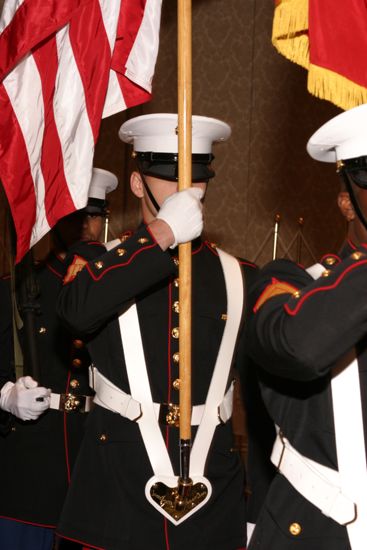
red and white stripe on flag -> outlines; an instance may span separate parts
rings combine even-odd
[[[5,0],[0,26],[0,177],[10,205],[17,235],[17,261],[64,216],[86,205],[89,184],[92,171],[94,148],[102,118],[146,101],[150,99],[152,79],[158,50],[161,0]]]

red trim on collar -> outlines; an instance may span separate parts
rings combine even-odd
[[[199,247],[195,249],[191,249],[191,256],[193,256],[197,254],[202,251],[204,247],[204,243],[201,243]],[[174,254],[173,258],[179,259],[179,250],[178,248],[177,253]]]
[[[210,241],[205,241],[205,245],[209,250],[211,252],[215,255],[218,256],[218,252],[216,251],[216,247],[215,249],[211,244]]]
[[[198,238],[190,242],[192,246],[191,249],[191,254],[193,255],[203,250],[204,244],[201,240],[200,243],[195,249],[194,246],[195,245],[196,245],[199,239]],[[178,258],[179,252],[179,246],[181,245],[177,245],[173,250],[174,250],[178,251],[174,253],[174,257]]]
[[[294,316],[297,314],[304,303],[308,298],[319,292],[327,291],[336,288],[340,283],[346,274],[347,274],[351,271],[357,267],[367,264],[367,260],[363,260],[348,266],[343,273],[341,273],[334,283],[328,286],[315,288],[305,294],[298,300],[295,308],[291,309],[288,304],[284,304],[284,308],[289,315]]]
[[[197,249],[193,250],[192,251],[192,255],[194,255],[202,251],[204,247],[204,243],[202,241],[200,245]]]

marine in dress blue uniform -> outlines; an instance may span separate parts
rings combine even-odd
[[[36,419],[29,421],[3,411],[11,425],[0,439],[0,453],[1,457],[0,484],[2,489],[0,493],[0,547],[14,550],[35,549],[39,550],[52,548],[54,543],[54,532],[68,487],[72,469],[84,431],[85,418],[91,404],[93,393],[89,386],[88,371],[90,359],[83,340],[76,335],[72,335],[62,324],[55,311],[56,302],[66,271],[65,248],[78,238],[88,239],[88,244],[84,244],[84,255],[88,258],[89,250],[97,248],[101,254],[105,249],[101,244],[89,242],[92,236],[96,239],[103,226],[102,222],[106,207],[105,193],[118,186],[115,174],[99,169],[94,169],[87,208],[62,220],[53,231],[56,248],[45,261],[35,267],[35,277],[39,287],[38,306],[35,318],[35,338],[40,361],[40,384],[50,389],[51,396],[47,398],[47,410]],[[12,309],[10,299],[10,284],[7,288],[7,301],[2,310],[1,322],[7,324],[1,332],[8,345],[4,348],[4,359],[9,363],[12,323]],[[13,369],[8,368],[1,387],[14,377]]]
[[[287,260],[277,260],[264,267],[250,293],[250,299],[254,313],[248,325],[249,352],[258,365],[264,401],[279,431],[271,458],[278,471],[269,491],[249,546],[250,550],[289,550],[294,549],[347,550],[363,548],[366,540],[364,514],[367,496],[358,490],[365,485],[366,393],[367,341],[366,337],[367,213],[367,136],[366,132],[367,104],[339,115],[320,128],[309,140],[308,150],[312,157],[322,161],[335,162],[342,181],[338,204],[348,223],[347,239],[338,255],[328,254],[317,265],[307,269]],[[348,420],[360,415],[361,424]],[[339,381],[348,379],[348,383],[338,388]],[[352,472],[354,464],[361,464],[362,468]],[[352,374],[355,387],[348,384]],[[359,445],[359,454],[353,450],[355,444]],[[359,388],[350,394],[350,386]]]
[[[72,281],[65,285],[60,295],[58,309],[62,317],[71,327],[86,335],[93,365],[109,384],[114,384],[114,394],[124,393],[128,395],[130,390],[118,321],[118,316],[135,300],[152,396],[154,403],[179,405],[179,347],[178,249],[167,246],[193,239],[192,244],[192,356],[193,360],[192,401],[194,407],[205,402],[226,321],[227,303],[223,272],[216,247],[198,237],[202,229],[192,229],[198,222],[201,196],[192,189],[177,193],[177,115],[148,115],[128,121],[119,132],[124,140],[133,143],[137,167],[131,177],[132,190],[142,201],[143,222],[137,230],[124,238],[111,251],[87,263]],[[147,547],[152,549],[236,550],[245,546],[245,523],[243,467],[238,452],[234,451],[230,420],[216,427],[204,474],[213,485],[213,494],[207,504],[180,525],[174,526],[145,499],[144,488],[153,471],[137,422],[113,410],[97,404],[89,416],[86,433],[76,465],[58,529],[61,536],[83,542],[95,548],[140,550]],[[211,145],[213,141],[227,139],[229,127],[218,120],[193,116],[193,186],[205,190],[208,180],[213,177]],[[179,472],[179,434],[173,418],[166,413],[159,415],[161,430],[175,473]],[[175,217],[181,219],[180,231],[171,228],[175,236],[163,245],[156,224],[169,219],[176,223]],[[241,260],[241,268],[247,282],[251,279],[254,269],[253,263]],[[169,216],[159,218],[169,205],[175,206]],[[178,210],[175,201],[185,197],[184,203]],[[176,238],[176,231],[183,236]]]

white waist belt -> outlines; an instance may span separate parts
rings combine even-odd
[[[115,385],[104,376],[94,366],[90,368],[90,385],[95,389],[94,403],[119,414],[124,417],[132,421],[137,421],[142,415],[142,404],[138,401]],[[218,408],[218,420],[217,424],[225,423],[232,417],[233,403],[233,395],[234,383],[232,383]],[[199,425],[204,414],[205,404],[193,406],[192,408],[191,425]],[[158,403],[153,403],[154,408],[157,419],[159,419],[161,410],[165,405]]]
[[[342,493],[340,487],[339,472],[318,463],[300,454],[290,443],[285,437],[278,433],[273,449],[271,457],[272,462],[296,490],[306,499],[320,510],[324,515],[333,519],[342,526],[352,522],[356,519],[356,507],[353,501],[351,500]]]

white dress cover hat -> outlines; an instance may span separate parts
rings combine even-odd
[[[93,173],[88,193],[88,200],[87,205],[84,210],[86,214],[97,215],[101,215],[103,216],[107,214],[107,208],[108,204],[106,199],[106,195],[116,189],[118,183],[118,179],[113,173],[103,169],[97,168],[93,168]]]
[[[88,193],[88,198],[95,198],[105,200],[107,194],[111,192],[117,188],[118,182],[116,175],[109,171],[103,169],[97,168],[93,168],[93,173]]]
[[[359,106],[344,112],[331,119],[317,130],[308,141],[307,150],[311,157],[317,160],[327,162],[334,162],[363,156],[367,156],[367,104],[363,104]]]
[[[178,115],[171,113],[159,113],[157,114],[149,114],[133,118],[124,123],[119,130],[119,136],[121,140],[128,143],[132,143],[136,152],[178,153]],[[212,150],[212,143],[226,140],[230,137],[231,131],[230,126],[224,122],[217,119],[208,117],[192,115],[192,154],[210,154]]]

